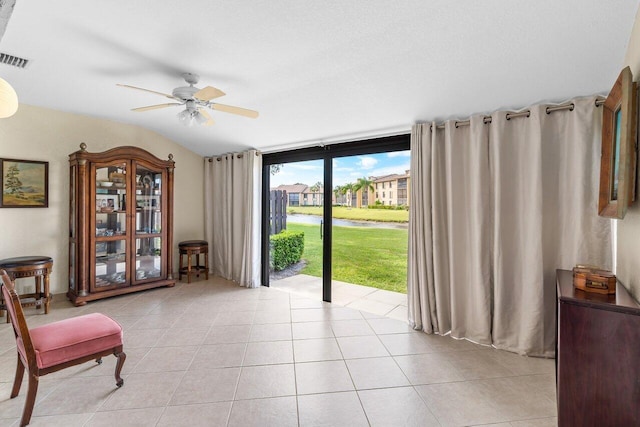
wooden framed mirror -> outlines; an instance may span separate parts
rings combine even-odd
[[[628,207],[635,199],[635,193],[637,145],[636,133],[637,123],[637,85],[634,81],[630,68],[626,67],[622,70],[603,105],[602,144],[600,184],[598,206],[598,212],[600,216],[619,219],[624,218]]]

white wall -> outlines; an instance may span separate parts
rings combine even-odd
[[[100,152],[118,146],[136,146],[144,149],[162,159],[167,159],[169,152],[173,154],[175,163],[174,228],[174,271],[178,267],[177,242],[184,240],[204,238],[204,218],[203,183],[204,177],[203,158],[172,141],[154,132],[130,125],[37,107],[21,104],[17,113],[9,119],[0,119],[0,157],[44,161],[49,161],[49,208],[0,208],[0,259],[18,256],[37,255],[50,256],[55,260],[51,280],[51,293],[66,293],[68,281],[69,154],[78,150],[80,142],[86,142],[88,152]],[[25,279],[18,282],[21,287],[32,286],[33,279]]]
[[[616,274],[619,279],[631,292],[637,300],[640,300],[640,201],[640,197],[636,195],[636,201],[632,207],[628,210],[624,219],[618,221],[617,240],[617,255]],[[634,81],[640,81],[640,10],[639,8],[630,39],[624,66],[630,66],[634,77]]]

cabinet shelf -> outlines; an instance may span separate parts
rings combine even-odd
[[[126,233],[122,233],[124,234],[115,234],[111,236],[95,236],[95,241],[98,242],[109,242],[123,240],[127,240],[127,236]]]

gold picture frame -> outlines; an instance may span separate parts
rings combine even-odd
[[[634,81],[630,68],[626,67],[622,70],[605,101],[603,107],[602,142],[600,185],[598,203],[598,215],[605,217],[619,219],[624,218],[628,207],[635,200],[637,149],[637,85]]]
[[[0,186],[1,190],[0,199],[0,208],[48,208],[48,162],[44,161],[20,160],[14,159],[0,158]]]

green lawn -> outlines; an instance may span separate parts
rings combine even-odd
[[[357,208],[351,208],[339,206],[332,207],[332,217],[340,219],[376,221],[383,222],[408,222],[409,214],[408,210],[387,210],[379,209]],[[323,216],[323,206],[297,206],[287,208],[287,214],[303,214]]]
[[[406,229],[391,229],[356,227],[345,227],[333,226],[333,254],[332,267],[334,280],[363,285],[397,292],[406,293],[407,267],[407,251],[408,233]],[[319,225],[288,223],[286,229],[294,231],[305,231],[305,246],[302,258],[307,261],[307,265],[300,273],[318,277],[322,276],[322,243],[319,232]]]

